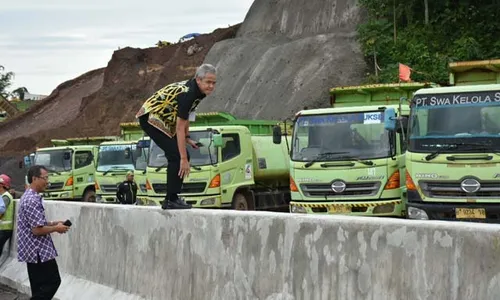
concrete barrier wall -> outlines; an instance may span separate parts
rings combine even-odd
[[[464,223],[428,222],[391,219],[359,218],[336,216],[325,217],[253,212],[198,210],[166,212],[154,207],[129,207],[108,205],[45,202],[46,210],[50,220],[70,218],[74,225],[70,232],[65,235],[52,234],[60,255],[57,260],[64,278],[57,299],[287,299],[395,299],[497,299],[500,294],[500,226]],[[1,281],[19,289],[29,289],[25,265],[11,258],[0,269]]]

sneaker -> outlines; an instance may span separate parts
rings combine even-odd
[[[192,206],[191,204],[187,204],[183,199],[179,198],[175,200],[169,200],[166,204],[166,208],[163,209],[189,209],[193,207]],[[163,208],[163,204],[162,207]]]

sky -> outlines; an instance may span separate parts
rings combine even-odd
[[[188,33],[209,33],[218,28],[222,28],[242,22],[254,0],[193,0],[189,1],[169,0],[84,0],[77,1],[70,0],[19,0],[15,1],[2,1],[0,8],[0,65],[4,66],[6,71],[11,71],[16,74],[10,90],[25,86],[31,94],[49,95],[58,85],[91,70],[106,66],[115,50],[128,46],[136,48],[154,47],[158,40],[178,41],[180,37]]]

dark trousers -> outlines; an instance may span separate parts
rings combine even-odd
[[[11,239],[12,234],[12,230],[0,230],[0,256],[2,255],[3,249],[6,243],[9,239]]]
[[[31,288],[32,296],[30,299],[51,300],[56,293],[61,283],[61,280],[56,260],[53,259],[46,262],[31,263],[27,263],[27,267],[30,284]]]
[[[165,200],[176,200],[181,190],[183,182],[183,178],[180,178],[178,174],[180,169],[180,154],[178,148],[177,137],[171,138],[147,122],[149,114],[140,117],[139,120],[140,125],[143,130],[164,152],[168,162],[167,171],[167,186]],[[189,153],[188,155],[188,161],[189,159]]]

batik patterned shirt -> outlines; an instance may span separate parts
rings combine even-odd
[[[187,120],[190,113],[194,112],[201,101],[206,95],[201,92],[195,79],[194,78],[189,80],[170,84],[157,91],[149,98],[145,101],[140,110],[136,113],[136,119],[149,113],[148,123],[160,130],[170,137],[174,137],[176,132],[177,117]]]

